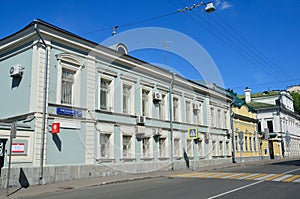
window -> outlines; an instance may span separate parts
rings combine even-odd
[[[63,53],[61,54],[57,54],[56,57],[58,62],[57,65],[57,75],[56,98],[56,103],[59,104],[70,105],[79,106],[81,98],[80,94],[81,86],[81,72],[84,66],[84,65],[81,59],[76,56],[75,56],[71,54]]]
[[[173,98],[173,121],[179,121],[179,102],[178,98]]]
[[[101,158],[109,158],[110,156],[110,136],[112,135],[108,134],[100,134],[100,148]]]
[[[200,106],[199,109],[194,109],[194,115],[195,115],[197,119],[196,118],[196,123],[201,125],[202,123],[203,125],[202,120],[202,105],[198,105]]]
[[[142,153],[144,158],[150,157],[150,138],[142,138],[142,151],[143,149]]]
[[[215,119],[214,112],[214,108],[211,108],[211,127],[214,127],[215,125],[214,121]]]
[[[71,105],[73,102],[73,90],[74,76],[75,72],[64,68],[62,70],[62,81],[61,86],[62,84],[61,91],[61,103],[63,104],[67,104]]]
[[[203,156],[203,148],[202,144],[203,144],[202,140],[198,140],[197,144],[198,152],[198,156],[201,157]]]
[[[249,146],[251,152],[252,150],[252,137],[249,137]]]
[[[267,121],[267,128],[268,128],[270,133],[274,132],[273,131],[273,124],[272,120],[268,120],[270,121]]]
[[[259,120],[257,124],[258,132],[262,132],[262,131],[261,128],[262,130],[261,126],[261,122]]]
[[[226,130],[228,128],[228,124],[226,123],[228,122],[227,119],[228,121],[227,116],[227,111],[224,111],[224,125],[223,126]]]
[[[160,157],[166,157],[166,138],[159,138],[159,153]]]
[[[228,157],[230,154],[230,145],[228,141],[226,141],[226,153]]]
[[[180,155],[180,143],[179,145],[180,141],[179,139],[174,139],[174,155],[175,157],[179,157]]]
[[[147,90],[144,90],[143,88],[142,93],[142,115],[145,116],[149,117],[150,115],[150,108],[151,106],[150,107],[149,93],[151,93]]]
[[[223,142],[224,141],[219,141],[219,155],[222,156],[224,155]]]
[[[187,152],[186,152],[189,158],[193,157],[193,153],[192,149],[193,145],[192,144],[192,140],[187,140]]]
[[[123,157],[127,157],[127,158],[131,157],[131,136],[127,136],[123,135]]]
[[[236,151],[239,151],[238,142],[238,136],[235,136],[235,147]]]
[[[216,141],[213,141],[212,144],[212,156],[217,156],[217,150],[216,152],[217,148],[216,145]]]
[[[105,110],[111,110],[111,96],[110,92],[111,86],[111,80],[106,79],[102,78],[101,77],[100,88],[100,109]]]
[[[187,101],[186,100],[186,104],[184,105],[186,105],[185,109],[186,115],[185,113],[186,117],[186,121],[187,123],[191,123],[191,102]]]
[[[256,147],[256,138],[254,136],[253,141],[253,146],[254,144],[253,148],[255,152],[257,150]]]
[[[159,119],[163,120],[164,118],[165,120],[165,96],[166,95],[162,94],[162,99],[159,103]]]
[[[248,138],[249,137],[245,136],[245,150],[248,151]]]
[[[218,126],[215,126],[221,128],[222,124],[221,126],[221,111],[219,108],[217,111],[217,124],[216,125]]]
[[[126,85],[124,83],[123,88],[123,113],[130,114],[131,114],[132,104],[132,86]]]

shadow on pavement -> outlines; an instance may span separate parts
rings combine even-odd
[[[271,164],[273,165],[289,165],[300,166],[300,160],[294,160],[290,161],[285,161],[274,163]]]

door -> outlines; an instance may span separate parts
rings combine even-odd
[[[269,143],[269,147],[270,159],[274,159],[274,152],[273,145],[273,141],[270,140]]]
[[[5,155],[5,145],[7,141],[7,139],[0,139],[0,175],[1,177],[1,172],[3,165],[4,167]]]

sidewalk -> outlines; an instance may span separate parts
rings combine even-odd
[[[57,182],[53,184],[39,185],[31,186],[27,188],[13,187],[9,187],[9,197],[6,196],[6,189],[0,188],[0,198],[18,198],[28,196],[32,196],[41,194],[46,193],[50,193],[62,191],[66,190],[84,188],[88,187],[99,186],[107,184],[119,183],[123,182],[134,181],[153,178],[166,177],[173,175],[194,172],[193,170],[189,169],[182,170],[157,171],[149,173],[128,174],[115,176],[101,177],[85,179],[73,180],[71,181]],[[222,168],[244,166],[250,166],[259,165],[270,164],[282,161],[288,161],[291,159],[282,159],[278,160],[264,160],[256,162],[236,163],[232,163],[223,165],[202,167],[199,171],[205,171],[214,170]]]

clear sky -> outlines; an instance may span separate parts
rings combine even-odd
[[[169,14],[201,2],[192,0],[146,0],[142,1],[132,0],[114,0],[108,1],[84,0],[53,0],[49,1],[27,0],[6,0],[1,2],[0,23],[0,38],[3,38],[23,28],[36,18],[40,19],[92,41],[100,43],[112,37],[112,28],[118,24],[116,37],[126,31],[140,28],[153,27],[165,28],[179,32],[194,40],[204,48],[217,67],[223,80],[225,88],[230,88],[239,94],[243,93],[244,87],[249,87],[255,92],[278,89],[285,89],[289,86],[300,84],[300,38],[300,0],[225,0],[217,0],[213,1],[217,11],[210,14],[204,12],[205,5],[192,10],[165,16]],[[201,74],[189,69],[191,64],[185,57],[181,57],[172,52],[173,47],[177,46],[180,42],[175,39],[164,38],[157,38],[160,49],[146,49],[129,52],[129,54],[150,63],[161,65],[165,63],[189,79],[195,80],[201,78]],[[197,57],[202,60],[201,53]],[[150,34],[148,38],[153,41]]]

